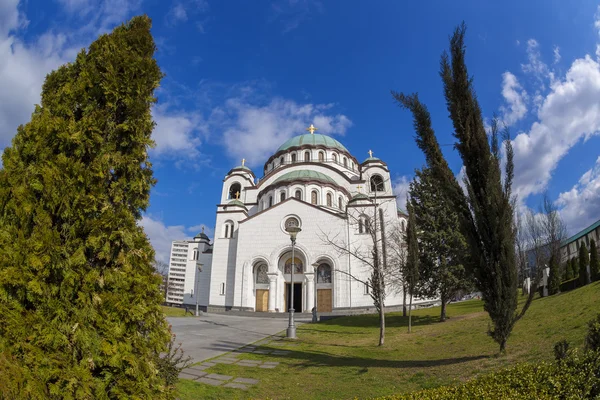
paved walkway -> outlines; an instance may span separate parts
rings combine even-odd
[[[232,376],[205,372],[206,370],[218,364],[234,364],[239,366],[251,368],[274,369],[279,365],[279,362],[273,361],[261,361],[257,360],[237,359],[243,353],[268,354],[284,355],[290,353],[290,351],[280,350],[266,350],[250,345],[223,356],[201,364],[192,366],[185,369],[179,374],[179,378],[193,380],[207,385],[216,386],[246,390],[251,386],[260,382],[257,379],[240,377],[235,378]],[[269,341],[281,340],[282,336],[265,339]]]
[[[176,336],[176,342],[181,342],[185,354],[192,357],[193,363],[197,363],[237,349],[273,335],[286,329],[289,321],[283,318],[268,318],[235,316],[220,314],[205,314],[198,317],[178,317],[166,318],[172,326],[173,332]],[[296,321],[297,325],[302,321]]]

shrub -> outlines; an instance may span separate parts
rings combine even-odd
[[[563,360],[567,358],[569,354],[569,344],[567,340],[563,339],[555,344],[554,346],[554,350],[555,360],[559,361]]]
[[[486,399],[569,399],[596,398],[600,393],[600,353],[593,351],[582,353],[574,351],[565,359],[559,363],[522,364],[454,386],[444,386],[439,388],[404,394],[378,398],[377,400],[453,400]]]
[[[592,281],[600,280],[600,260],[598,255],[598,251],[595,240],[591,238],[590,245],[590,270],[592,278]]]
[[[588,331],[587,335],[585,339],[585,349],[593,351],[600,351],[600,313],[596,317],[588,322]]]

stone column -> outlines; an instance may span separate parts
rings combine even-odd
[[[276,310],[276,291],[277,273],[268,273],[269,283],[268,309],[268,312],[275,312]]]
[[[312,273],[306,273],[304,274],[307,282],[306,299],[306,308],[305,312],[312,312],[312,308],[314,307],[315,287],[314,278],[314,273],[310,272]]]

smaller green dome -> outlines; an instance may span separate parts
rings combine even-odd
[[[229,201],[228,205],[233,205],[240,206],[245,208],[246,207],[244,203],[239,200],[235,199],[230,201]]]
[[[322,146],[330,148],[336,148],[339,150],[349,153],[347,149],[337,140],[327,136],[320,134],[304,134],[293,137],[288,140],[282,145],[279,148],[276,153],[282,151],[286,150],[293,147],[297,147],[305,145],[314,146]]]
[[[350,202],[362,200],[369,200],[370,202],[370,199],[366,194],[362,193],[356,193],[358,194],[354,195],[350,201]]]
[[[373,156],[369,157],[363,161],[363,165],[364,163],[373,162],[379,161],[377,162],[382,162],[382,160],[376,157],[371,157]]]
[[[284,182],[307,181],[317,181],[337,185],[334,179],[320,172],[309,170],[295,170],[282,175],[275,180],[273,184]]]
[[[209,237],[203,232],[199,233],[193,238],[196,239],[200,239],[209,240]]]

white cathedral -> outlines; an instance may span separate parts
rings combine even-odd
[[[381,232],[381,226],[388,230],[405,228],[407,216],[398,210],[387,164],[372,154],[361,163],[337,140],[314,132],[318,129],[311,125],[304,134],[289,139],[265,162],[262,177],[259,181],[251,169],[243,164],[230,170],[224,178],[220,202],[217,206],[214,240],[212,244],[204,232],[198,234],[193,240],[172,242],[167,303],[201,306],[204,311],[239,310],[262,312],[286,312],[293,302],[295,312],[310,312],[316,304],[318,312],[341,312],[374,309],[366,282],[371,275],[371,268],[352,254],[357,249],[363,253],[374,246],[371,232]],[[385,306],[402,306],[403,295],[400,290],[389,288]],[[294,248],[286,229],[289,225],[301,227]],[[351,252],[336,248],[331,241]]]

